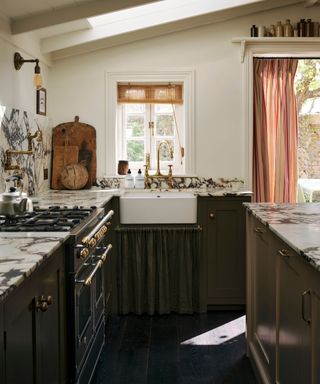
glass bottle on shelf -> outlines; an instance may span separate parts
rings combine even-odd
[[[307,19],[306,26],[306,37],[313,37],[313,22],[312,24],[311,19]]]
[[[276,36],[276,32],[275,25],[273,24],[271,24],[269,30],[269,34],[274,37]]]
[[[298,24],[299,37],[305,37],[306,35],[306,24],[305,19],[301,19],[299,23]]]
[[[281,21],[278,21],[276,27],[276,37],[283,37],[283,24],[282,26]]]
[[[290,19],[287,19],[285,24],[284,25],[283,30],[284,28],[284,36],[287,37],[293,37],[293,27],[290,22]]]
[[[258,37],[258,27],[257,29],[256,25],[252,25],[251,30],[250,28],[250,33],[251,37]]]

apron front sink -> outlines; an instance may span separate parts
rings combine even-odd
[[[191,192],[151,192],[125,192],[120,198],[120,224],[189,224],[196,223],[197,219],[197,197]]]

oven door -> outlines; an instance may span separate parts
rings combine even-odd
[[[93,285],[86,283],[86,278],[92,273],[93,267],[86,263],[76,276],[75,283],[75,293],[74,291],[75,299],[75,360],[77,373],[81,368],[86,352],[92,341],[94,333],[93,318],[93,307],[92,303],[93,297]]]
[[[87,356],[87,352],[90,348],[99,327],[104,318],[105,307],[104,274],[104,270],[103,266],[112,247],[110,243],[107,247],[101,247],[97,248],[90,258],[85,262],[75,278],[75,325],[76,349],[75,353],[76,357],[76,368],[78,374]],[[104,343],[103,337],[100,343]]]

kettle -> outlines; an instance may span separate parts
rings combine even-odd
[[[6,215],[11,216],[16,215],[20,215],[26,212],[32,212],[33,210],[32,202],[25,193],[22,193],[22,184],[21,179],[23,178],[19,175],[14,175],[6,178],[6,191],[0,195],[0,215]],[[9,187],[8,183],[13,181],[15,184],[20,186],[20,191],[17,191],[17,188],[14,186]]]

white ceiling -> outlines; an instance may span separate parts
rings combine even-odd
[[[320,0],[162,0],[158,1],[152,0],[0,0],[0,14],[10,21],[12,35],[29,32],[36,33],[41,40],[41,52],[50,54],[53,60],[59,58],[125,43],[211,23],[219,22],[248,14],[300,3],[310,6],[318,5]],[[97,26],[93,28],[86,18],[107,14],[106,24],[100,21],[96,22]]]

